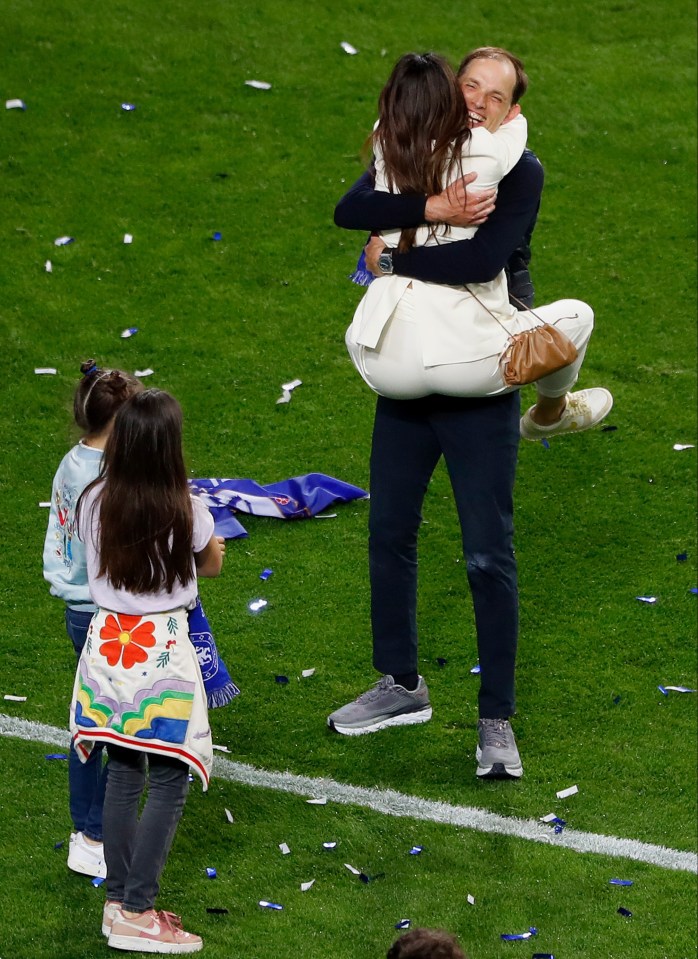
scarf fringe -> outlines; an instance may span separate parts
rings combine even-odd
[[[207,704],[209,709],[220,708],[225,706],[232,702],[232,700],[240,694],[240,690],[231,680],[220,688],[213,690],[207,690]]]

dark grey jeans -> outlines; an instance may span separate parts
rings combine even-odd
[[[189,767],[181,761],[154,754],[145,753],[108,744],[109,774],[103,813],[104,849],[107,868],[107,899],[120,902],[129,911],[141,913],[153,908],[159,889],[159,883],[187,797]],[[139,801],[148,781],[148,795],[139,820]]]

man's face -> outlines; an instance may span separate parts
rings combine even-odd
[[[470,126],[474,127],[483,126],[491,132],[495,132],[505,120],[511,119],[521,111],[518,105],[512,106],[512,97],[516,79],[515,69],[509,61],[502,61],[482,58],[471,61],[459,79],[468,109]]]

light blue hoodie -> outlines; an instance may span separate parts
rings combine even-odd
[[[88,586],[85,547],[77,537],[76,522],[76,510],[78,499],[85,487],[97,477],[103,454],[102,450],[87,446],[81,441],[68,452],[61,462],[53,481],[50,511],[43,555],[43,567],[44,577],[50,584],[50,593],[62,599],[70,606],[76,606],[87,611],[97,609],[91,600]]]

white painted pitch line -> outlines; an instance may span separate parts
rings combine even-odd
[[[628,839],[568,829],[556,836],[538,821],[509,818],[474,807],[458,806],[407,795],[396,791],[354,786],[323,778],[313,778],[290,773],[261,770],[249,765],[215,757],[213,771],[219,778],[249,786],[265,788],[305,796],[326,796],[328,800],[343,804],[364,807],[391,816],[409,818],[499,834],[588,853],[629,859],[677,871],[698,872],[698,856],[694,853]],[[67,730],[0,714],[0,735],[45,743],[67,748],[71,739]]]

